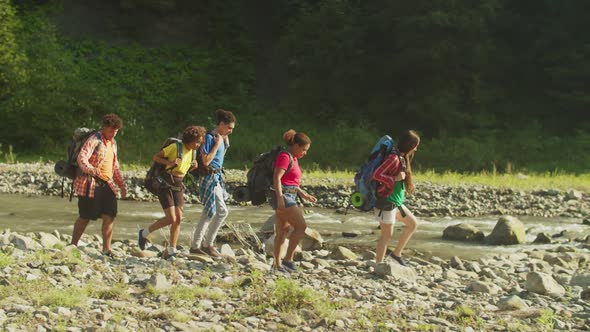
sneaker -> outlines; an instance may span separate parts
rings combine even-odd
[[[200,248],[190,248],[189,253],[191,254],[204,255],[208,255],[207,253]]]
[[[407,264],[404,259],[400,256],[397,256],[392,253],[391,253],[390,257],[391,257],[401,265],[403,266],[407,266]]]
[[[210,247],[203,247],[202,250],[208,255],[214,258],[221,258],[222,256],[217,249],[213,246],[208,246]]]
[[[139,247],[141,250],[145,250],[146,246],[146,243],[149,241],[144,237],[142,235],[142,231],[144,230],[139,230],[138,239],[138,243]]]
[[[177,256],[177,252],[170,254],[167,249],[164,249],[161,253],[161,258],[166,260],[173,259]]]
[[[279,274],[285,276],[289,276],[290,274],[290,272],[287,267],[283,266],[282,265],[277,267],[274,264],[271,268],[271,273],[274,274]]]
[[[108,258],[113,259],[115,258],[115,256],[111,250],[107,250],[109,251],[102,252],[102,255]]]
[[[297,268],[294,263],[295,262],[289,261],[283,261],[282,263],[282,267],[284,267],[290,272],[297,272]]]

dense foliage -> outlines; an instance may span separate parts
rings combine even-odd
[[[590,144],[590,94],[583,84],[590,79],[590,43],[587,1],[470,0],[362,1],[338,0],[259,0],[255,2],[191,0],[113,0],[81,2],[66,0],[60,2],[0,0],[0,145],[4,150],[12,146],[18,155],[57,157],[76,126],[97,126],[101,115],[115,110],[126,122],[118,138],[123,161],[146,162],[166,136],[175,134],[188,124],[212,125],[215,108],[232,109],[238,117],[238,127],[233,136],[230,166],[247,166],[254,155],[280,142],[281,133],[291,127],[308,133],[314,142],[306,164],[322,168],[350,168],[361,163],[371,145],[382,133],[394,134],[405,128],[416,128],[424,139],[415,163],[422,169],[473,171],[487,169],[506,171],[526,169],[540,171],[560,169],[576,172],[588,171],[590,156],[585,151]]]

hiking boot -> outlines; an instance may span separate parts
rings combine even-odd
[[[190,248],[189,253],[191,254],[204,255],[208,255],[207,252],[204,251],[200,248]]]
[[[288,271],[289,272],[297,272],[297,268],[294,263],[295,262],[289,261],[283,261],[282,263],[282,267],[286,268]]]
[[[141,229],[140,231],[139,229],[138,240],[138,245],[141,250],[145,250],[146,246],[147,241],[148,242],[147,238],[143,237],[142,234],[143,229]]]
[[[407,264],[404,259],[400,256],[397,256],[392,253],[391,252],[390,257],[391,257],[401,265],[403,266],[407,266]]]
[[[203,247],[202,250],[208,255],[214,258],[221,258],[222,256],[217,249],[213,246],[208,246],[210,247]]]

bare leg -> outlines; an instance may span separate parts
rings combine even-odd
[[[174,217],[170,227],[170,247],[175,248],[179,237],[180,231],[180,225],[182,217],[182,208],[180,207],[174,207],[174,210],[171,212],[174,212]]]
[[[390,224],[380,223],[381,231],[380,237],[377,244],[376,251],[376,263],[382,263],[384,259],[387,247],[392,238],[394,229],[394,225]]]
[[[111,245],[113,228],[113,224],[114,218],[108,215],[103,214],[102,217],[103,221],[102,226],[103,248],[103,252],[107,252],[111,250]]]
[[[417,220],[415,216],[404,206],[403,208],[406,216],[402,218],[398,211],[397,220],[398,220],[405,224],[405,226],[401,232],[399,240],[393,253],[396,256],[401,257],[402,252],[408,242],[415,231],[417,227]]]
[[[172,224],[174,216],[174,211],[175,207],[173,206],[166,209],[164,209],[165,216],[159,219],[155,222],[151,224],[148,228],[149,233],[151,233],[159,229],[167,226],[171,224]]]
[[[281,266],[281,248],[285,240],[287,232],[289,227],[285,220],[280,220],[277,215],[275,227],[275,235],[273,252],[274,258],[274,266],[277,267]]]
[[[88,219],[85,219],[78,217],[74,225],[74,227],[71,244],[77,246],[79,241],[87,226],[89,221]]]
[[[294,229],[289,238],[289,243],[285,257],[285,261],[293,261],[294,253],[296,248],[299,244],[304,234],[307,227],[303,214],[301,210],[298,206],[292,206],[287,209],[289,217],[289,224],[294,227]]]

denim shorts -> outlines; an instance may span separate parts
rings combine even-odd
[[[297,200],[297,186],[282,186],[284,203],[285,207],[286,208],[297,205],[296,198]],[[269,200],[271,207],[275,210],[276,210],[278,205],[277,204],[276,194],[274,190],[271,190],[269,196],[270,194]]]

